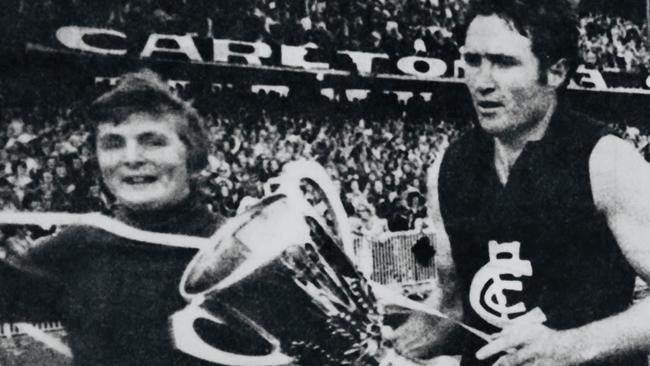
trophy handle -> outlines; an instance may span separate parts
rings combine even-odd
[[[340,199],[338,190],[324,168],[318,163],[314,161],[300,160],[287,163],[284,167],[282,173],[278,178],[279,187],[278,192],[283,193],[290,199],[294,200],[299,207],[310,206],[305,202],[300,186],[301,180],[307,180],[318,187],[324,195],[327,204],[333,213],[336,231],[343,244],[343,250],[348,257],[354,258],[354,246],[349,223],[347,215]]]
[[[199,306],[198,302],[192,302],[183,309],[175,313],[170,317],[172,338],[176,349],[200,359],[218,364],[233,366],[268,366],[287,365],[294,361],[294,359],[280,352],[279,341],[248,319],[241,319],[249,326],[254,328],[266,341],[270,343],[273,349],[268,355],[256,356],[238,354],[225,351],[218,349],[204,341],[196,332],[194,326],[194,322],[198,319],[202,319],[224,325],[228,324],[222,319],[210,314]]]

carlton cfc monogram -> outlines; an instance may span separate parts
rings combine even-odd
[[[489,241],[489,262],[476,273],[472,281],[469,294],[470,304],[476,313],[487,322],[499,328],[503,328],[515,319],[528,311],[523,301],[510,305],[508,303],[508,299],[504,291],[523,291],[523,283],[519,280],[503,280],[501,275],[509,275],[519,278],[525,276],[530,277],[534,274],[530,261],[520,259],[520,242],[497,243],[496,241]]]

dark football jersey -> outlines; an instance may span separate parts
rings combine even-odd
[[[624,310],[631,304],[635,274],[620,251],[603,214],[596,209],[592,195],[589,172],[589,157],[598,140],[608,132],[604,126],[581,115],[559,108],[542,140],[528,143],[512,168],[506,185],[502,185],[497,176],[493,161],[494,155],[493,139],[478,128],[468,133],[448,149],[442,163],[439,178],[439,201],[445,228],[449,236],[453,258],[463,290],[464,321],[488,333],[497,332],[512,321],[536,308],[541,309],[547,318],[546,325],[554,329],[566,329],[580,326]],[[485,342],[469,334],[464,343],[463,365],[493,364],[494,358],[482,364],[473,355]],[[612,360],[598,365],[647,365],[647,355],[630,355],[623,359]]]

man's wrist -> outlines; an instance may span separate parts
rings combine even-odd
[[[581,365],[598,359],[602,351],[597,346],[597,342],[594,342],[593,337],[588,337],[582,328],[576,328],[572,329],[564,330],[558,332],[558,345],[568,350],[569,359],[568,360],[568,364],[575,365]]]

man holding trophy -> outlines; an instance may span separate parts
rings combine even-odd
[[[467,84],[480,125],[450,146],[429,172],[429,204],[437,229],[437,269],[441,296],[430,298],[431,306],[462,317],[465,323],[492,335],[489,344],[472,336],[453,341],[462,355],[461,365],[647,365],[650,344],[650,298],[632,305],[635,274],[650,282],[650,168],[632,146],[612,134],[604,125],[572,110],[565,91],[577,64],[578,22],[567,0],[473,0],[463,54]],[[445,351],[449,326],[416,315],[397,331],[397,346],[412,357]]]

